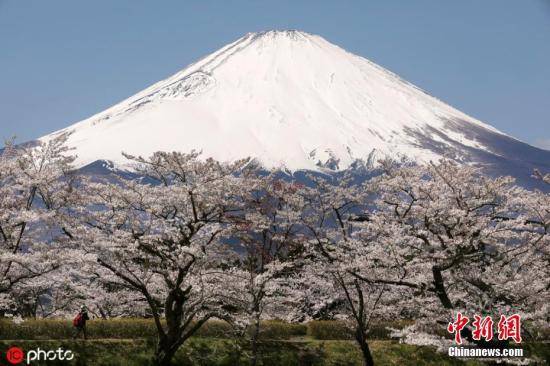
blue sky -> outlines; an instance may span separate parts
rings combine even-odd
[[[32,139],[90,116],[183,68],[188,64],[249,32],[271,29],[298,29],[317,34],[352,52],[369,58],[466,113],[484,121],[517,138],[550,149],[550,0],[472,0],[450,1],[433,0],[327,1],[288,0],[268,1],[172,1],[98,0],[90,1],[56,0],[48,1],[0,0],[0,139],[16,135],[19,142]]]

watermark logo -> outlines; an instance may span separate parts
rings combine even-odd
[[[74,353],[70,350],[65,350],[60,347],[55,350],[45,350],[38,347],[35,349],[28,350],[26,353],[20,347],[12,346],[7,350],[6,354],[6,358],[9,363],[13,365],[17,365],[26,360],[27,365],[34,361],[53,361],[57,360],[62,361],[71,361],[74,357]]]
[[[471,319],[459,312],[458,312],[455,319],[447,325],[447,331],[454,335],[454,340],[457,345],[462,345],[463,341],[462,332],[466,327],[470,332],[467,337],[471,341],[484,341],[489,342],[495,338],[495,324],[491,316],[486,316],[474,315],[471,327],[467,327]],[[449,347],[449,356],[454,357],[523,357],[523,349],[519,348],[486,348],[490,344],[486,344],[484,347],[478,348],[476,346],[464,347]],[[517,344],[522,343],[521,330],[521,317],[518,313],[510,316],[501,315],[496,326],[496,330],[499,341],[506,341],[510,339]]]
[[[487,316],[483,318],[478,315],[474,315],[474,320],[472,324],[475,330],[472,333],[472,338],[475,340],[481,340],[482,338],[488,341],[492,340],[494,335],[493,325],[493,321],[491,317]]]
[[[21,348],[17,347],[14,346],[9,348],[6,353],[6,358],[9,363],[13,365],[14,365],[18,364],[22,362],[24,358],[24,352]]]
[[[455,337],[455,342],[458,344],[462,344],[461,332],[466,325],[467,325],[469,321],[469,317],[463,316],[461,312],[458,312],[457,315],[456,321],[453,322],[448,324],[447,331],[452,334],[454,333]]]
[[[498,338],[500,340],[506,340],[511,339],[518,344],[522,342],[521,331],[521,316],[518,314],[514,314],[510,316],[501,315],[497,326]],[[480,315],[474,315],[472,338],[475,340],[485,339],[487,341],[491,341],[494,336],[494,322],[490,316],[481,317]],[[460,312],[458,312],[455,320],[449,323],[447,329],[449,333],[454,334],[455,342],[460,345],[462,342],[462,338],[461,331],[466,327],[470,320],[467,316],[465,316]]]
[[[449,357],[472,358],[501,358],[523,357],[524,353],[522,348],[506,348],[502,349],[498,348],[484,348],[462,347],[453,347],[449,347],[448,352]]]
[[[521,343],[522,340],[521,335],[521,318],[519,314],[515,314],[507,318],[503,315],[501,315],[500,320],[498,324],[499,337],[497,338],[500,340],[506,340],[511,338],[517,343]]]

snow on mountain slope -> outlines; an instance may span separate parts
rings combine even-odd
[[[282,168],[292,171],[305,169],[309,170],[344,169],[358,159],[374,162],[377,158],[387,155],[395,157],[404,156],[423,163],[445,155],[464,162],[492,163],[507,159],[508,150],[526,150],[527,159],[532,162],[532,155],[543,154],[543,161],[550,163],[550,153],[524,144],[503,134],[492,127],[474,119],[436,99],[390,72],[364,58],[349,53],[319,36],[297,31],[269,31],[248,34],[164,80],[96,115],[43,138],[47,139],[59,132],[73,131],[68,143],[76,149],[78,166],[84,166],[98,160],[109,160],[119,167],[125,167],[121,151],[136,155],[148,155],[157,150],[172,151],[202,150],[203,155],[225,161],[251,156],[268,168]]]

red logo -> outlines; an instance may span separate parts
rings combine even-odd
[[[22,362],[24,358],[24,352],[21,348],[17,347],[13,347],[9,348],[6,354],[7,361],[11,364],[14,364],[12,365],[18,364]]]
[[[498,330],[499,334],[498,339],[501,340],[506,340],[511,338],[517,343],[521,343],[522,339],[521,334],[521,318],[519,314],[515,314],[508,317],[502,315],[498,324]]]
[[[521,331],[521,316],[518,314],[514,314],[510,316],[501,315],[497,328],[498,336],[498,340],[507,340],[511,338],[518,344],[522,342]],[[472,338],[475,340],[481,340],[482,338],[488,341],[492,340],[494,335],[493,331],[493,326],[494,322],[490,316],[481,317],[480,315],[474,315]],[[458,312],[457,315],[456,320],[448,324],[447,331],[450,333],[455,335],[455,342],[462,345],[461,330],[464,329],[469,322],[469,318]]]
[[[483,337],[487,341],[492,341],[494,333],[493,332],[493,319],[489,316],[482,318],[478,315],[474,315],[474,321],[472,324],[474,328],[473,335],[473,340],[481,340]]]
[[[456,321],[449,323],[447,329],[449,333],[454,333],[455,335],[455,342],[458,344],[462,344],[461,331],[468,323],[469,322],[469,318],[465,316],[462,315],[461,312],[458,312]]]

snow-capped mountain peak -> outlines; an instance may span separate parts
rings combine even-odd
[[[374,156],[405,156],[416,161],[425,162],[447,156],[463,162],[486,162],[492,160],[507,159],[508,150],[527,149],[529,154],[545,152],[526,145],[455,109],[365,58],[354,55],[318,36],[295,30],[250,33],[192,64],[181,71],[104,111],[63,130],[73,132],[68,141],[78,156],[77,164],[83,166],[98,160],[108,160],[119,166],[126,164],[121,151],[136,155],[148,155],[157,150],[174,151],[202,150],[204,156],[226,161],[247,157],[254,158],[267,168],[284,168],[288,170],[338,170],[347,168],[358,159],[375,161]]]

